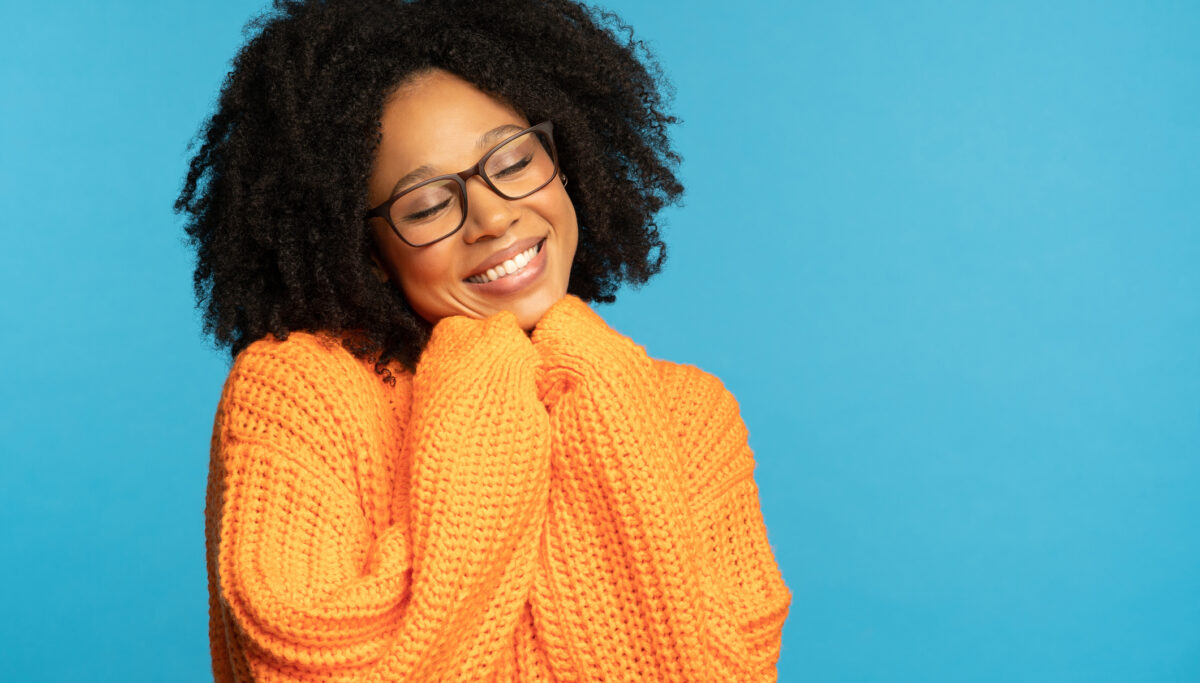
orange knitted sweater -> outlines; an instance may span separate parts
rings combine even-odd
[[[482,320],[456,315],[438,322],[413,374],[400,369],[392,387],[328,335],[292,333],[287,340],[261,339],[237,355],[215,417],[206,511],[211,646],[215,681],[648,681],[727,682],[773,681],[791,597],[769,545],[753,475],[754,461],[736,401],[718,379],[692,366],[653,359],[571,294],[550,307],[530,337],[507,310]]]

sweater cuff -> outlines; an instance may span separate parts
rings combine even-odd
[[[478,381],[483,377],[497,372],[506,373],[521,367],[535,368],[538,361],[537,353],[521,328],[515,314],[507,310],[502,310],[486,318],[481,319],[460,315],[446,317],[437,322],[417,364],[417,377],[433,375],[442,377],[466,375],[472,381]]]
[[[571,331],[596,327],[608,328],[607,323],[585,302],[576,295],[567,294],[552,305],[537,323],[531,336],[535,344],[543,344],[552,343],[555,338]]]
[[[533,330],[531,338],[541,362],[538,375],[539,395],[546,401],[556,394],[555,387],[563,389],[574,381],[586,381],[598,379],[602,375],[615,373],[638,374],[644,365],[648,370],[650,361],[643,348],[627,337],[610,327],[607,322],[586,303],[575,295],[568,294],[551,306]]]
[[[576,361],[593,361],[602,359],[607,362],[629,359],[630,355],[645,357],[644,349],[631,339],[610,327],[607,322],[586,303],[576,296],[569,294],[553,304],[538,323],[532,333],[531,339],[543,362],[551,366],[573,366]]]

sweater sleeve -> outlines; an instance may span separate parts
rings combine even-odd
[[[532,600],[534,611],[549,626],[542,638],[557,652],[558,665],[574,669],[581,678],[621,679],[634,675],[669,681],[774,681],[790,596],[769,545],[753,477],[754,461],[735,399],[715,377],[685,365],[665,372],[635,343],[611,329],[580,300],[570,295],[551,307],[532,335],[543,363],[538,392],[550,411],[552,476],[549,516]],[[587,642],[612,643],[610,657],[578,645]]]
[[[217,532],[215,561],[226,647],[213,646],[216,681],[482,681],[509,678],[514,664],[512,650],[531,587],[537,545],[544,523],[549,481],[548,416],[536,393],[537,354],[512,313],[504,312],[483,321],[457,316],[439,321],[411,380],[411,412],[396,447],[397,491],[407,489],[408,505],[398,507],[382,533],[372,533],[358,483],[345,473],[351,435],[367,429],[369,382],[381,384],[378,377],[325,372],[277,344],[238,358],[222,398],[213,448],[218,495],[210,497],[210,523]],[[216,662],[218,650],[224,651],[228,661]]]

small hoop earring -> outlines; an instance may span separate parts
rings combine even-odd
[[[564,188],[565,186],[566,188],[568,181],[568,179],[565,173],[560,173],[560,177]]]

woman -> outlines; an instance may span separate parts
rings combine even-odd
[[[753,476],[754,463],[736,401],[717,379],[691,366],[647,358],[643,348],[608,327],[586,302],[611,301],[619,283],[643,283],[661,267],[664,251],[652,216],[680,194],[657,80],[637,50],[586,10],[566,0],[278,3],[236,59],[177,202],[198,255],[196,283],[208,330],[236,356],[215,419],[206,514],[212,652],[215,680],[458,681],[773,681],[790,597],[768,543]]]

